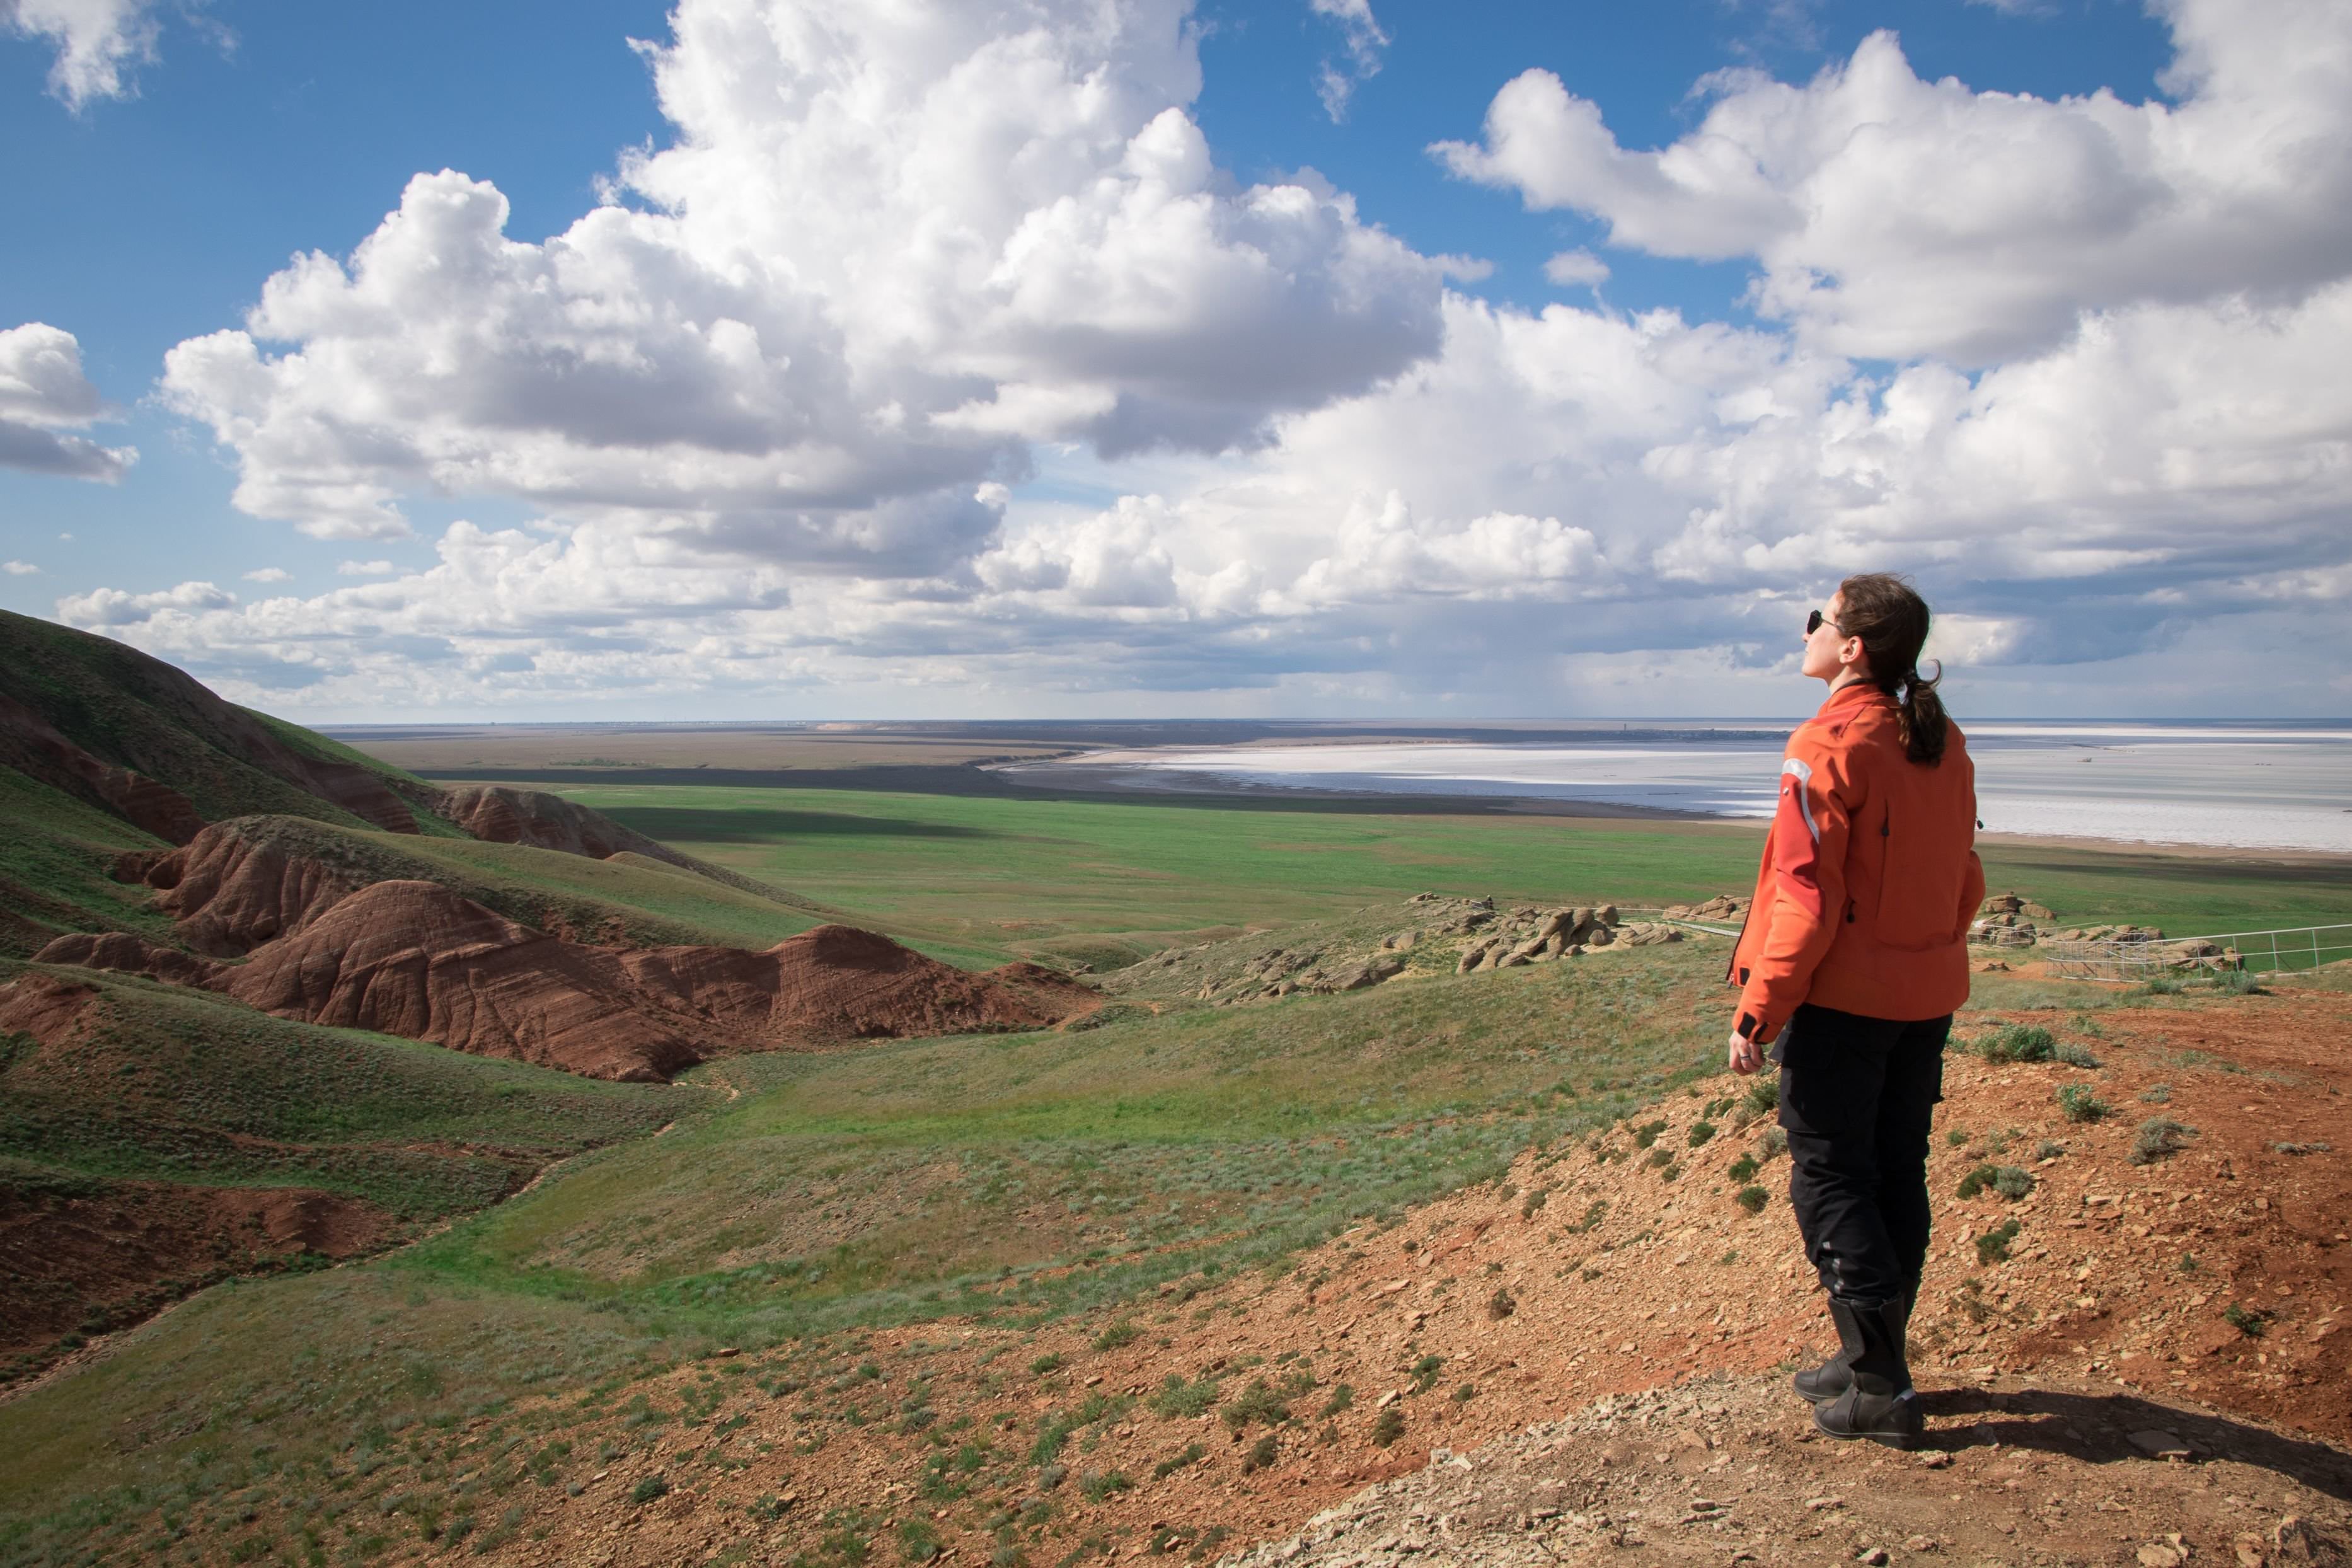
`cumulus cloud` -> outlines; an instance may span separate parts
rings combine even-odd
[[[1435,349],[1443,268],[1360,220],[1349,197],[1310,179],[1239,188],[1217,169],[1187,106],[1200,89],[1196,47],[1178,0],[1112,7],[1087,0],[919,5],[922,19],[824,0],[690,0],[675,14],[676,42],[649,51],[675,143],[625,162],[614,200],[542,245],[509,239],[503,195],[454,171],[421,176],[347,261],[314,252],[270,279],[245,327],[181,343],[167,358],[164,395],[235,451],[239,506],[329,538],[391,538],[409,531],[401,498],[419,490],[506,493],[575,512],[615,508],[744,542],[809,567],[930,573],[971,557],[996,525],[975,488],[1023,473],[1033,440],[1082,440],[1107,453],[1249,447],[1275,416],[1359,390]]]
[[[1220,172],[1190,111],[1200,68],[1177,4],[940,6],[904,29],[850,0],[686,0],[653,64],[674,142],[624,162],[608,203],[543,244],[511,239],[500,194],[460,174],[425,174],[349,257],[307,256],[270,280],[245,327],[179,346],[163,395],[212,428],[238,463],[238,504],[330,538],[398,537],[416,494],[520,500],[528,527],[446,526],[427,568],[360,572],[327,593],[241,600],[207,583],[68,596],[60,616],[185,660],[245,700],[344,714],[490,709],[730,712],[785,692],[805,711],[1028,711],[1143,691],[1272,710],[1738,711],[1786,701],[1802,610],[1853,569],[1912,571],[1943,615],[1936,647],[1979,710],[2027,710],[2078,678],[2131,706],[2341,704],[2340,689],[2283,690],[2268,663],[2352,662],[2340,602],[2352,574],[2352,247],[2342,240],[2344,139],[2318,135],[2349,100],[2335,13],[2261,0],[2232,30],[2204,0],[2178,0],[2171,104],[2026,98],[1919,80],[1886,36],[1809,83],[1713,78],[1702,126],[1666,150],[1624,151],[1589,105],[1535,72],[1498,94],[1483,141],[1444,150],[1458,172],[1607,221],[1613,244],[1753,264],[1755,312],[1737,323],[1610,309],[1595,293],[1528,310],[1448,290],[1462,264],[1412,253],[1313,176],[1246,187]],[[1597,289],[1608,263],[1570,249],[1545,268],[1559,289]]]
[[[1554,254],[1545,264],[1544,274],[1548,280],[1560,287],[1586,287],[1596,288],[1609,278],[1611,270],[1605,262],[1587,249],[1580,248]]]
[[[281,567],[265,567],[247,572],[243,574],[245,580],[266,584],[288,581],[291,574]]]
[[[1891,32],[1871,35],[1847,60],[1799,87],[1744,70],[1711,79],[1712,103],[1699,126],[1666,148],[1623,148],[1594,106],[1544,69],[1528,70],[1496,93],[1480,142],[1442,142],[1432,150],[1457,175],[1517,191],[1530,208],[1578,210],[1608,223],[1612,243],[1664,256],[1759,262],[1756,303],[1834,353],[1897,360],[1931,355],[1979,366],[2063,342],[2084,311],[2204,300],[2227,291],[2290,301],[2341,275],[2352,245],[2352,10],[2311,0],[2165,0],[2177,55],[2163,81],[2177,101],[2126,102],[2107,89],[2053,100],[1919,79]]]
[[[1326,58],[1318,71],[1318,95],[1328,117],[1336,123],[1343,121],[1357,85],[1380,72],[1382,52],[1391,41],[1373,15],[1369,0],[1308,0],[1312,13],[1336,23],[1341,33],[1345,60]]]
[[[0,0],[0,26],[17,36],[54,45],[58,54],[47,80],[50,92],[78,112],[94,100],[125,97],[134,89],[131,71],[156,58],[157,0]]]
[[[0,571],[16,576],[37,574],[42,570],[37,565],[16,560],[10,560],[0,563]]]
[[[346,559],[340,563],[337,568],[339,574],[349,576],[380,576],[393,574],[396,569],[391,561],[383,559],[362,561]],[[257,574],[247,574],[249,577]]]
[[[83,373],[78,340],[71,333],[38,321],[0,331],[0,465],[36,472],[111,483],[119,480],[137,458],[135,447],[108,447],[69,432],[107,418],[108,411],[98,392]]]

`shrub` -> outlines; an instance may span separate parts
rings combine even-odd
[[[2169,1156],[2186,1146],[2188,1141],[2200,1135],[2199,1131],[2168,1117],[2158,1116],[2143,1122],[2137,1130],[2128,1159],[2134,1165],[2146,1165]]]
[[[1155,1480],[1162,1479],[1178,1470],[1197,1461],[1205,1457],[1206,1449],[1197,1441],[1187,1444],[1184,1448],[1155,1464],[1152,1476]]]
[[[1400,1406],[1392,1405],[1381,1412],[1370,1435],[1372,1443],[1384,1447],[1390,1446],[1403,1435],[1405,1425],[1403,1414]]]
[[[2233,1301],[2221,1313],[2224,1321],[2244,1336],[2250,1338],[2261,1338],[2266,1331],[2270,1314],[2261,1310],[2250,1310]]]
[[[1727,1173],[1728,1179],[1736,1183],[1746,1184],[1755,1175],[1759,1167],[1758,1163],[1751,1154],[1743,1153],[1728,1169]]]
[[[1080,1488],[1082,1493],[1089,1502],[1099,1503],[1106,1498],[1117,1492],[1131,1489],[1135,1484],[1123,1471],[1113,1470],[1108,1472],[1097,1473],[1089,1472],[1082,1478]]]
[[[2112,1108],[2099,1098],[2090,1085],[2079,1083],[2063,1084],[2055,1092],[2055,1100],[2067,1121],[2077,1123],[2095,1122],[2109,1114]]]
[[[1759,1158],[1768,1163],[1773,1158],[1786,1153],[1788,1149],[1788,1140],[1785,1129],[1776,1126],[1766,1130],[1759,1145]]]
[[[2053,1141],[2043,1140],[2036,1143],[2032,1157],[2037,1161],[2052,1160],[2062,1156],[2064,1152],[2063,1146]]]
[[[1050,1353],[1036,1358],[1031,1363],[1029,1370],[1033,1375],[1043,1376],[1057,1370],[1064,1364],[1064,1358],[1058,1353]]]
[[[1206,1415],[1216,1401],[1218,1387],[1215,1377],[1202,1377],[1199,1383],[1187,1383],[1173,1372],[1160,1381],[1160,1392],[1150,1397],[1151,1410],[1172,1418]]]
[[[1769,1199],[1766,1189],[1759,1185],[1750,1184],[1740,1188],[1734,1200],[1750,1215],[1759,1214]]]
[[[1457,1403],[1466,1403],[1475,1398],[1477,1393],[1475,1384],[1465,1383],[1457,1387],[1453,1395],[1454,1400]]]
[[[1979,1164],[1962,1177],[1956,1190],[1956,1195],[1962,1200],[1975,1197],[1990,1185],[1997,1173],[1994,1167],[1989,1164]]]
[[[1673,1163],[1674,1157],[1671,1152],[1663,1148],[1653,1148],[1646,1157],[1646,1163],[1654,1168],[1663,1168]]]
[[[2010,1258],[2009,1245],[2018,1235],[2021,1228],[2018,1220],[2011,1219],[1978,1237],[1975,1243],[1979,1265],[1984,1267]]]
[[[2082,1068],[2095,1069],[2100,1066],[2099,1059],[2086,1047],[2072,1042],[2061,1042],[2054,1048],[2054,1058],[2059,1063]]]
[[[1702,1120],[1694,1123],[1688,1131],[1688,1145],[1695,1148],[1703,1146],[1716,1135],[1717,1129],[1711,1121]]]
[[[2179,994],[2183,989],[2182,982],[2166,975],[2151,975],[2142,988],[2144,994],[2168,995]]]
[[[1528,1219],[1547,1205],[1551,1192],[1550,1187],[1540,1187],[1529,1191],[1526,1194],[1521,1205],[1520,1213],[1523,1219]]]
[[[1098,1352],[1113,1351],[1128,1345],[1139,1337],[1141,1331],[1131,1321],[1120,1320],[1106,1327],[1093,1341],[1093,1348]]]
[[[1267,1433],[1257,1439],[1244,1455],[1242,1463],[1243,1473],[1246,1475],[1270,1467],[1275,1463],[1278,1454],[1277,1441],[1273,1434]]]
[[[1752,1117],[1759,1117],[1777,1110],[1779,1098],[1779,1087],[1776,1076],[1759,1076],[1747,1089],[1743,1101],[1743,1109]]]
[[[2056,1042],[2050,1031],[2041,1026],[2010,1024],[1979,1038],[1973,1043],[1977,1053],[1988,1061],[1997,1063],[2031,1063],[2050,1061],[2055,1057]]]
[[[1354,1396],[1352,1385],[1343,1382],[1334,1386],[1320,1412],[1321,1416],[1328,1418],[1345,1411],[1352,1406]]]
[[[1424,1354],[1411,1368],[1414,1394],[1426,1393],[1434,1384],[1444,1363],[1444,1358],[1434,1354]]]
[[[1659,1134],[1665,1131],[1667,1124],[1663,1119],[1643,1123],[1633,1129],[1633,1136],[1636,1148],[1649,1149],[1655,1142]]]
[[[1486,1303],[1486,1314],[1490,1320],[1499,1321],[1510,1316],[1515,1312],[1517,1303],[1507,1289],[1498,1287]]]
[[[920,1563],[931,1562],[941,1554],[942,1547],[940,1536],[929,1521],[920,1518],[910,1518],[902,1522],[898,1530],[898,1548],[901,1558],[907,1563]]]
[[[2005,1166],[1997,1170],[1992,1184],[1994,1191],[2011,1202],[2021,1200],[2031,1193],[2034,1185],[2034,1178],[2021,1167]]]
[[[641,1505],[653,1501],[667,1494],[672,1489],[663,1476],[656,1474],[644,1477],[632,1487],[629,1495],[631,1503]]]
[[[1229,1429],[1238,1432],[1244,1429],[1255,1420],[1269,1426],[1277,1425],[1289,1418],[1289,1409],[1282,1394],[1262,1378],[1255,1378],[1234,1399],[1220,1409],[1219,1417]]]
[[[2145,1103],[2161,1105],[2169,1103],[2172,1092],[2170,1085],[2158,1083],[2150,1086],[2140,1092],[2138,1099]]]

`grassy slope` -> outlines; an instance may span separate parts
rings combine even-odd
[[[59,1048],[40,1047],[21,1036],[0,1055],[0,1156],[73,1175],[236,1185],[310,1185],[370,1200],[412,1219],[446,1215],[497,1200],[522,1170],[587,1147],[649,1131],[673,1117],[682,1098],[661,1087],[610,1084],[377,1035],[279,1020],[210,994],[127,977],[0,962],[0,984],[36,973],[97,987],[101,1022],[89,1037]]]
[[[196,1479],[213,1491],[251,1476],[256,1444],[299,1475],[362,1437],[477,1410],[547,1383],[577,1387],[684,1351],[870,1321],[982,1310],[1027,1317],[1148,1291],[1160,1280],[1262,1260],[1342,1225],[1490,1173],[1528,1142],[1604,1121],[1654,1096],[1712,1050],[1721,1008],[1700,1006],[1718,950],[1696,945],[1481,976],[1417,980],[1356,994],[1139,1019],[1087,1032],[896,1043],[848,1057],[741,1058],[704,1070],[743,1088],[740,1099],[685,1117],[667,1137],[608,1148],[573,1162],[538,1188],[391,1260],[328,1276],[270,1280],[202,1299],[142,1331],[117,1355],[72,1381],[1,1407],[0,1517],[111,1485]],[[205,1411],[205,1436],[165,1436],[190,1407]],[[251,1348],[268,1341],[273,1365],[257,1365]]]
[[[26,957],[55,935],[68,931],[131,930],[160,938],[170,921],[146,906],[147,889],[117,883],[109,874],[110,865],[123,851],[165,847],[163,840],[9,768],[0,767],[0,905],[16,918],[0,923],[0,954]]]
[[[684,850],[751,874],[773,877],[816,899],[982,939],[1033,947],[1087,933],[1157,933],[1307,918],[1422,889],[1534,902],[1591,897],[1646,905],[1751,887],[1761,826],[1550,817],[1431,817],[1215,805],[1009,801],[927,795],[670,786],[583,786],[562,792]],[[2352,919],[2352,861],[2263,863],[2087,846],[1990,846],[1983,853],[1992,886],[2020,888],[2071,920],[2145,921],[2180,933]]]

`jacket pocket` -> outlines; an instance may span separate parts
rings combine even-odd
[[[1942,822],[1927,802],[1889,807],[1885,826],[1883,867],[1877,889],[1872,934],[1879,946],[1904,951],[1927,951],[1950,945],[1957,939],[1952,918],[1961,895],[1970,836],[1955,822]]]

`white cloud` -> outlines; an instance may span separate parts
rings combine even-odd
[[[362,561],[346,559],[340,563],[337,569],[340,574],[349,576],[380,576],[393,574],[397,570],[391,561],[383,559]],[[257,574],[247,574],[251,577]]]
[[[137,458],[135,447],[106,447],[83,437],[65,433],[107,418],[110,414],[97,390],[83,374],[78,340],[71,333],[38,321],[0,331],[0,466],[65,477],[116,482]]]
[[[58,51],[48,78],[49,91],[78,111],[96,99],[123,98],[134,90],[129,75],[137,66],[153,61],[157,36],[156,0],[0,0],[0,26],[18,36],[51,43]]]
[[[1611,271],[1606,263],[1588,250],[1580,248],[1554,254],[1545,264],[1544,274],[1548,280],[1560,287],[1597,287],[1610,277]]]
[[[1344,120],[1356,86],[1379,73],[1382,52],[1391,41],[1373,15],[1369,0],[1309,0],[1310,11],[1337,24],[1341,32],[1346,62],[1326,59],[1318,68],[1318,94],[1327,114],[1336,123]]]
[[[1902,360],[1929,354],[1979,366],[2063,342],[2083,311],[2200,300],[2235,291],[2289,301],[2340,275],[2352,250],[2352,8],[2315,0],[2165,0],[2178,54],[2164,80],[2179,100],[2128,104],[2107,90],[2052,100],[1918,79],[1892,33],[1873,34],[1846,62],[1798,87],[1744,71],[1713,79],[1714,102],[1697,129],[1654,152],[1622,148],[1591,101],[1572,95],[1550,71],[1529,69],[1495,96],[1482,143],[1441,142],[1433,150],[1456,174],[1518,191],[1530,208],[1579,210],[1607,221],[1613,244],[1674,257],[1757,259],[1757,303],[1834,353]]]
[[[28,575],[40,574],[41,568],[37,565],[16,560],[10,560],[0,563],[0,572],[4,572],[10,575]]]
[[[408,531],[401,497],[416,489],[505,493],[578,513],[607,509],[682,522],[816,569],[931,572],[971,556],[996,525],[973,487],[1021,472],[1033,439],[1082,439],[1107,452],[1250,446],[1275,416],[1360,389],[1436,348],[1442,266],[1359,221],[1350,199],[1310,179],[1239,188],[1217,170],[1186,106],[1200,89],[1196,47],[1179,1],[929,4],[905,15],[824,0],[690,0],[675,14],[676,43],[650,52],[676,143],[625,163],[615,202],[539,246],[506,237],[507,202],[492,186],[447,171],[411,181],[400,206],[344,263],[315,252],[269,280],[246,327],[184,342],[167,357],[165,395],[236,452],[238,506],[328,538],[393,538]]]
[[[2265,3],[2224,49],[2203,0],[2176,5],[2178,107],[2007,97],[1917,81],[1888,38],[1808,85],[1723,78],[1703,127],[1661,153],[1624,153],[1588,106],[1521,77],[1460,166],[1609,219],[1619,244],[1756,259],[1760,317],[1745,325],[1559,302],[1528,311],[1445,290],[1467,264],[1411,253],[1313,178],[1244,189],[1220,172],[1189,113],[1199,67],[1174,5],[938,8],[904,29],[851,0],[687,0],[656,67],[677,144],[626,163],[614,201],[541,245],[507,238],[503,197],[463,175],[426,175],[348,260],[308,258],[269,281],[247,329],[181,345],[164,384],[235,453],[242,506],[333,538],[402,534],[412,494],[520,498],[529,527],[443,529],[432,565],[247,603],[208,584],[60,599],[60,615],[187,661],[241,700],[349,716],[439,711],[740,712],[751,701],[831,713],[1132,709],[1121,693],[1182,691],[1191,710],[1741,711],[1786,704],[1801,610],[1849,570],[1910,570],[1937,603],[1956,699],[1980,710],[2211,704],[2341,706],[2340,687],[2282,688],[2268,664],[2352,665],[2341,600],[2352,566],[2352,249],[2331,239],[2342,159],[2307,136],[2342,66],[2314,18]],[[2275,66],[2270,153],[2247,152],[2242,59],[2258,44]],[[1545,269],[1563,290],[1604,282],[1606,263],[1571,249]],[[2084,161],[2095,131],[2119,150],[2120,186]]]
[[[266,584],[282,582],[289,579],[290,574],[286,569],[276,567],[265,567],[247,572],[243,574],[245,580]]]

